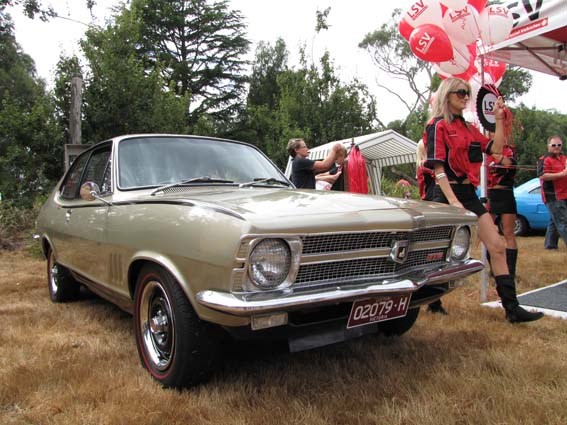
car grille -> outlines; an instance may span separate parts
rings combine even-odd
[[[300,265],[294,286],[298,288],[324,285],[351,284],[359,283],[373,279],[385,279],[398,278],[409,272],[445,263],[454,228],[450,226],[422,229],[411,232],[366,232],[341,234],[304,236],[303,241],[302,259],[317,257],[322,261],[306,262]],[[388,255],[373,255],[366,258],[358,258],[349,260],[337,259],[326,260],[325,257],[334,253],[349,252],[364,252],[364,250],[380,250],[387,249]],[[409,247],[410,251],[403,263],[397,263],[390,258],[390,250],[396,241],[405,240],[409,241]]]
[[[394,241],[404,239],[415,242],[442,240],[447,240],[451,239],[453,229],[452,225],[451,226],[422,229],[412,232],[379,232],[339,234],[327,235],[307,236],[303,238],[303,254],[313,254],[348,251],[368,249],[385,248],[389,248]]]

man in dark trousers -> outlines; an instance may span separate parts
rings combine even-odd
[[[567,156],[561,153],[563,143],[562,138],[558,135],[554,135],[549,138],[547,142],[548,152],[538,160],[537,173],[542,183],[542,196],[547,207],[556,229],[563,240],[567,245]]]

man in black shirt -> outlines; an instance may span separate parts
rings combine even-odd
[[[337,143],[333,146],[328,155],[324,160],[320,161],[312,160],[308,158],[309,154],[309,150],[304,140],[300,138],[290,139],[287,146],[288,152],[293,159],[292,164],[291,180],[296,187],[302,189],[315,189],[315,172],[327,171],[334,163],[337,153],[341,148],[341,144]]]

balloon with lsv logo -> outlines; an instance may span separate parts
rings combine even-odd
[[[461,74],[468,70],[475,58],[471,56],[471,54],[467,46],[458,44],[452,43],[453,47],[453,51],[452,58],[447,61],[438,63],[438,66],[441,71],[446,74],[453,75]]]
[[[472,6],[480,13],[484,8],[487,2],[487,0],[468,0],[468,4]]]
[[[496,86],[498,86],[498,82],[503,76],[507,68],[507,64],[505,63],[490,59],[485,59],[483,64],[483,68],[485,72],[489,74],[492,80]]]
[[[409,41],[409,36],[410,38],[411,33],[414,29],[407,21],[405,18],[402,18],[399,23],[398,25],[398,29],[400,34],[405,40]]]
[[[479,15],[475,8],[469,5],[468,5],[461,9],[448,9],[443,17],[443,26],[447,34],[450,38],[452,42],[456,42],[467,45],[475,41],[479,36]]]
[[[446,6],[451,9],[459,9],[464,8],[467,4],[467,0],[440,0],[440,2]]]
[[[402,16],[412,28],[416,28],[425,24],[432,24],[442,26],[442,13],[441,4],[436,0],[417,0],[406,10]]]
[[[423,60],[433,62],[443,62],[452,58],[453,54],[453,50],[451,42],[444,30],[438,26],[430,24],[426,24],[416,28],[412,32],[410,36],[409,43],[411,49],[415,56]]]
[[[490,45],[496,44],[506,39],[512,30],[513,20],[512,14],[507,7],[495,5],[486,7],[480,14],[479,20],[480,36],[483,43]]]

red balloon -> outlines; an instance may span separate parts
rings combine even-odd
[[[507,64],[505,63],[490,59],[485,59],[484,64],[484,71],[489,74],[492,78],[494,82],[498,81],[504,74],[507,68]]]
[[[409,41],[410,47],[415,56],[420,59],[432,62],[444,62],[451,59],[453,55],[453,48],[449,38],[443,29],[438,26],[430,24],[425,24],[414,29],[411,34]]]
[[[402,18],[399,23],[398,28],[400,34],[405,40],[409,41],[410,36],[414,28],[409,24],[405,18]]]
[[[468,4],[472,6],[480,13],[484,8],[487,2],[487,0],[468,0]]]

